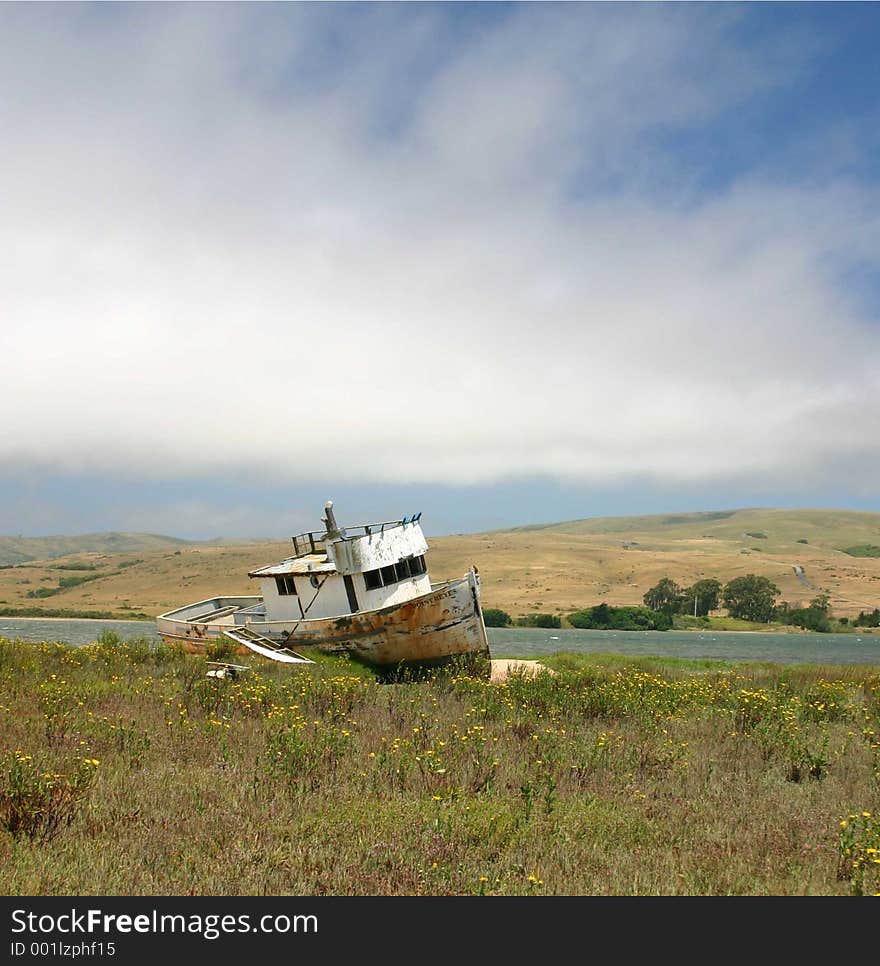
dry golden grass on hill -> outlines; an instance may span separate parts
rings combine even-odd
[[[485,606],[503,608],[515,616],[536,611],[563,613],[603,601],[617,605],[640,603],[643,593],[665,575],[685,585],[705,576],[725,580],[752,572],[770,577],[781,588],[783,600],[806,601],[821,592],[829,593],[834,613],[848,616],[880,606],[880,558],[850,556],[841,549],[858,544],[880,545],[880,514],[847,511],[781,510],[742,510],[717,513],[586,520],[484,534],[431,537],[429,563],[434,580],[462,575],[473,563],[480,569]],[[157,613],[189,602],[221,594],[259,594],[259,585],[247,578],[248,570],[284,557],[291,551],[288,540],[229,546],[209,544],[125,554],[87,553],[0,570],[0,607]],[[57,587],[60,577],[98,577],[45,598],[27,598],[28,591]],[[797,580],[794,565],[802,566],[810,587]],[[96,567],[92,570],[58,569],[72,564]]]
[[[188,546],[176,551],[162,551],[119,554],[83,553],[45,562],[35,562],[0,571],[0,606],[121,612],[127,609],[148,614],[154,614],[196,600],[224,594],[260,594],[259,585],[247,578],[247,571],[290,554],[290,543],[277,541],[250,545],[222,546],[210,545]],[[28,598],[28,591],[57,587],[60,579],[67,577],[96,578],[41,599]],[[97,569],[78,571],[59,569],[73,564],[89,566]]]
[[[769,577],[780,587],[782,599],[807,602],[822,591],[830,594],[833,613],[848,616],[880,606],[880,559],[853,558],[839,552],[805,547],[797,551],[742,554],[739,550],[721,546],[674,546],[667,549],[626,550],[607,541],[562,534],[529,532],[474,536],[448,537],[433,542],[432,574],[452,575],[471,562],[478,564],[483,582],[483,598],[486,606],[500,607],[515,616],[532,612],[564,613],[603,601],[613,605],[641,604],[643,594],[663,576],[670,576],[684,586],[702,578],[715,577],[723,582],[751,572]],[[803,585],[794,574],[794,564],[802,566],[812,588]]]

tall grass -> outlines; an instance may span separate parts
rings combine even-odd
[[[8,894],[490,894],[863,893],[880,891],[880,737],[880,677],[875,669],[700,665],[650,660],[559,658],[556,672],[494,684],[459,672],[406,683],[380,683],[356,664],[330,659],[297,671],[262,663],[237,680],[206,679],[204,661],[175,650],[108,636],[86,648],[0,641],[0,887]]]

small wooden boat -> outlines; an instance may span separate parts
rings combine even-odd
[[[463,578],[432,584],[424,561],[428,548],[420,524],[421,514],[394,522],[339,529],[330,502],[326,503],[325,529],[293,537],[294,554],[281,562],[252,571],[249,576],[260,581],[262,596],[213,597],[158,616],[157,628],[164,640],[182,642],[191,650],[203,650],[208,643],[225,637],[243,648],[284,663],[309,662],[297,649],[314,647],[324,652],[344,652],[367,664],[385,669],[439,665],[454,660],[488,667],[489,647],[481,610],[479,574],[474,567]]]

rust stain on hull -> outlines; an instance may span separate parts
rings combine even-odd
[[[250,629],[293,647],[314,646],[326,652],[347,652],[365,663],[380,667],[404,665],[436,664],[457,657],[489,658],[489,646],[473,578],[467,577],[440,586],[421,597],[374,611],[312,621],[286,622],[254,622],[247,625]],[[204,644],[220,635],[222,629],[206,625],[207,637],[194,640],[176,633],[162,633],[163,637],[184,641],[184,647],[203,651]]]

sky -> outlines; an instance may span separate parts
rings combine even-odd
[[[115,529],[161,532],[193,538],[279,536],[318,526],[323,502],[334,498],[343,524],[421,513],[428,533],[461,532],[592,516],[759,506],[820,506],[880,510],[880,10],[876,4],[69,4],[0,5],[0,354],[4,400],[0,412],[0,533],[37,535]]]

